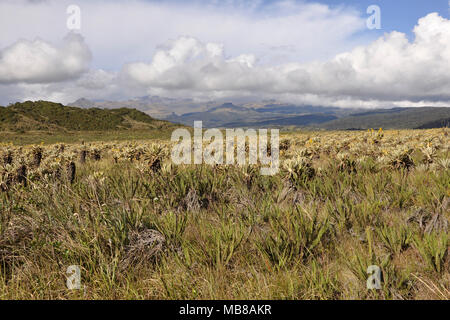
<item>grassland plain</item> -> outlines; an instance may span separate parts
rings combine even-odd
[[[2,144],[0,163],[0,299],[450,299],[449,244],[449,209],[450,189],[449,128],[431,130],[347,132],[299,132],[283,135],[280,147],[281,169],[275,176],[261,176],[257,166],[194,165],[174,166],[170,158],[171,142],[167,140],[89,142],[27,145]],[[367,269],[369,265],[378,265],[382,272],[382,290],[366,289]],[[78,265],[81,269],[82,290],[68,290],[66,286],[67,266]]]

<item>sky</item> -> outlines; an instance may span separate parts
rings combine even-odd
[[[240,101],[272,99],[306,105],[350,107],[450,106],[450,2],[446,0],[350,0],[284,1],[266,0],[187,1],[113,0],[0,0],[0,105],[6,105],[18,101],[41,99],[69,103],[82,97],[95,100],[123,100],[146,95],[156,95],[175,98],[190,98],[200,101],[219,100]],[[379,12],[370,9],[375,5]]]
[[[449,0],[433,0],[429,1],[423,0],[349,0],[345,1],[337,0],[322,1],[322,3],[332,6],[338,6],[343,3],[355,7],[358,11],[363,12],[371,5],[378,5],[382,10],[382,31],[387,32],[394,30],[408,34],[409,37],[412,37],[413,33],[412,31],[418,20],[427,14],[433,12],[438,12],[441,16],[449,18]]]

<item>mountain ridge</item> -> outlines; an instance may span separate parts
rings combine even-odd
[[[273,100],[266,100],[242,103],[226,101],[221,102],[217,101],[196,102],[191,99],[180,99],[155,96],[147,96],[120,102],[93,102],[83,98],[75,104],[89,106],[103,107],[107,106],[112,107],[134,107],[158,119],[164,120],[189,126],[193,125],[194,121],[203,121],[204,128],[211,127],[225,128],[230,127],[253,127],[274,126],[278,127],[289,126],[309,129],[332,130],[364,130],[369,128],[382,127],[388,129],[415,129],[448,126],[446,119],[450,118],[450,107],[404,107],[366,109],[362,108],[343,108],[324,106],[299,105]]]
[[[63,104],[40,100],[38,101],[28,101],[12,104],[6,107],[0,107],[0,130],[5,131],[27,131],[40,130],[63,131],[94,131],[117,130],[144,129],[161,129],[175,126],[174,124],[164,121],[155,119],[143,112],[135,109],[124,108],[112,109],[88,108],[81,108],[63,105]]]

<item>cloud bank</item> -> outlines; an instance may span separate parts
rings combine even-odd
[[[285,94],[314,95],[326,97],[389,101],[404,100],[416,101],[425,100],[433,101],[450,100],[450,21],[434,13],[419,20],[414,30],[415,38],[414,42],[409,42],[405,34],[397,32],[391,32],[367,46],[358,47],[349,52],[343,53],[328,61],[301,64],[297,63],[284,64],[276,66],[258,66],[256,56],[249,54],[243,54],[234,58],[226,59],[222,45],[214,43],[204,43],[194,38],[182,37],[173,42],[168,49],[158,51],[149,63],[134,63],[124,66],[122,74],[128,84],[133,83],[137,86],[170,90],[188,90],[205,93],[210,92],[251,92],[257,94]]]
[[[23,0],[1,0],[0,5],[0,47],[13,42],[20,38],[33,39],[38,36],[53,42],[63,37],[66,32],[67,5],[77,4],[81,9],[81,31],[93,53],[93,67],[116,70],[129,61],[143,61],[153,55],[157,46],[164,43],[169,39],[176,39],[181,36],[191,36],[206,42],[216,42],[224,44],[228,55],[236,56],[244,52],[256,54],[261,61],[273,64],[283,63],[287,61],[307,61],[311,59],[327,59],[338,53],[346,50],[367,39],[351,38],[357,33],[365,30],[365,16],[350,7],[342,6],[331,7],[318,3],[294,0],[272,1],[247,0],[231,1],[212,1],[202,0],[186,1],[132,0],[128,1],[104,0],[49,0],[31,4]]]

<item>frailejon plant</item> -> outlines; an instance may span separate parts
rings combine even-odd
[[[211,226],[207,234],[200,234],[201,240],[199,243],[204,257],[208,264],[217,268],[222,269],[228,266],[239,248],[247,240],[251,230],[246,227],[244,223],[236,221],[232,221],[221,219],[218,226],[212,225]]]
[[[287,160],[283,163],[283,169],[287,172],[287,176],[291,183],[297,186],[304,182],[312,179],[316,174],[316,170],[312,167],[312,163],[310,159],[303,157],[298,157],[293,159]]]
[[[272,232],[269,234],[262,235],[258,242],[258,248],[263,257],[267,259],[276,268],[285,268],[297,263],[302,263],[306,258],[315,254],[317,249],[325,237],[329,230],[329,224],[327,220],[320,220],[317,214],[311,216],[306,212],[297,207],[277,217],[270,217],[270,223]]]
[[[422,258],[429,268],[439,273],[444,272],[444,266],[448,263],[447,258],[448,260],[449,237],[447,233],[439,233],[434,232],[430,233],[425,233],[421,235],[416,235],[414,238],[414,246],[419,252]]]
[[[412,231],[405,226],[393,227],[392,225],[384,224],[376,229],[377,234],[382,241],[386,248],[390,250],[394,254],[399,254],[403,251],[407,249],[412,241],[413,237]]]

